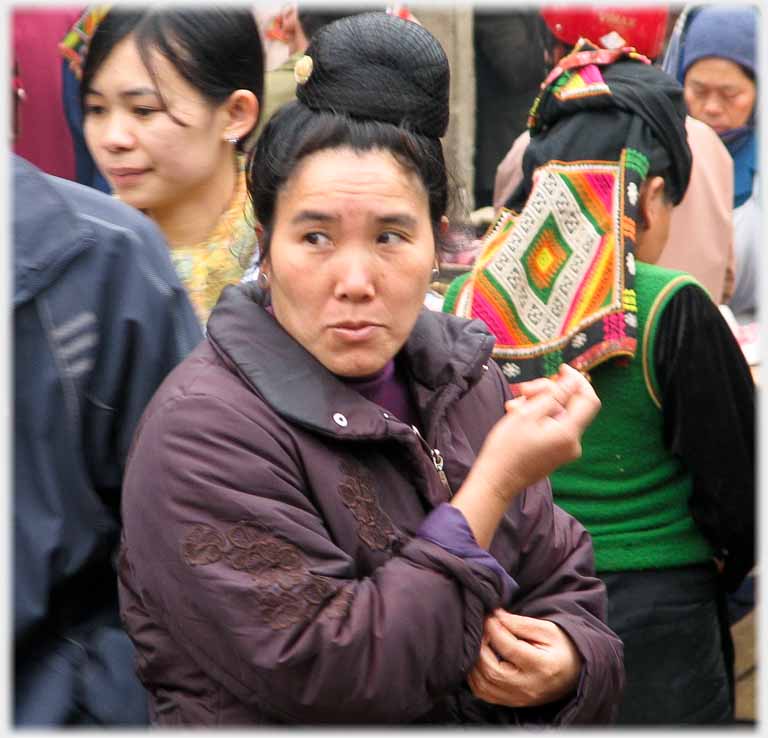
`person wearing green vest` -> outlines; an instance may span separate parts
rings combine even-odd
[[[631,48],[600,50],[584,39],[548,75],[528,119],[531,141],[523,160],[524,179],[485,236],[484,247],[472,272],[451,283],[442,309],[484,321],[496,336],[495,357],[521,404],[537,394],[539,378],[553,375],[563,361],[588,374],[603,407],[583,438],[583,456],[550,476],[556,503],[581,521],[592,536],[597,572],[608,588],[608,625],[623,639],[627,683],[617,723],[624,725],[715,724],[733,719],[733,655],[724,596],[736,589],[755,563],[754,387],[748,365],[720,311],[692,276],[655,266],[667,237],[671,208],[683,198],[690,173],[691,159],[684,128],[685,108],[680,85]]]

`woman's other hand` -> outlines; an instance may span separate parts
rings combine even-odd
[[[474,695],[485,702],[512,707],[524,707],[542,705],[561,699],[575,692],[582,666],[582,660],[572,641],[560,627],[550,621],[517,615],[501,610],[497,610],[486,618],[479,657],[468,677],[468,683]]]

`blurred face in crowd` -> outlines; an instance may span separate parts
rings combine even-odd
[[[98,166],[120,198],[134,207],[150,211],[172,205],[179,200],[195,196],[208,187],[223,166],[233,167],[232,145],[225,140],[228,117],[226,105],[214,106],[180,76],[171,63],[159,53],[153,56],[154,79],[142,61],[134,40],[129,36],[117,45],[96,73],[84,100],[84,131],[87,144]]]
[[[750,117],[756,100],[756,85],[738,64],[726,59],[715,57],[707,57],[692,64],[685,75],[684,86],[685,101],[690,115],[710,125],[716,132],[720,133],[746,124]]]
[[[346,147],[319,151],[302,158],[278,195],[270,248],[262,268],[267,275],[274,314],[281,326],[330,371],[344,377],[364,377],[379,371],[400,350],[410,333],[423,304],[435,258],[435,246],[427,193],[418,176],[403,168],[389,152],[379,149],[359,153]]]

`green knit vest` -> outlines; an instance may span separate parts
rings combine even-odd
[[[583,455],[579,460],[563,467],[550,476],[556,503],[581,522],[592,536],[597,572],[684,566],[709,560],[714,553],[694,524],[688,505],[691,489],[691,479],[682,462],[665,448],[663,441],[663,418],[654,369],[655,334],[660,317],[670,298],[683,286],[696,283],[693,278],[682,273],[637,262],[638,352],[632,361],[611,360],[591,371],[592,383],[602,402],[602,408],[582,438]]]

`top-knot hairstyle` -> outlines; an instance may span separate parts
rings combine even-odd
[[[425,136],[436,138],[445,136],[449,115],[449,66],[445,52],[431,33],[418,24],[382,13],[368,13],[343,18],[316,31],[305,54],[312,59],[312,72],[306,83],[297,86],[297,98],[312,110],[334,112],[382,121],[409,128]]]
[[[296,101],[283,106],[269,120],[252,154],[248,169],[248,188],[256,216],[264,229],[261,247],[261,260],[268,255],[277,196],[301,159],[323,149],[348,147],[356,151],[382,149],[390,152],[403,167],[419,176],[427,192],[433,229],[438,243],[438,225],[448,206],[447,174],[440,137],[445,134],[449,116],[449,65],[444,51],[435,37],[421,25],[381,12],[371,12],[345,17],[319,29],[314,35],[305,55],[312,60],[302,60]]]

